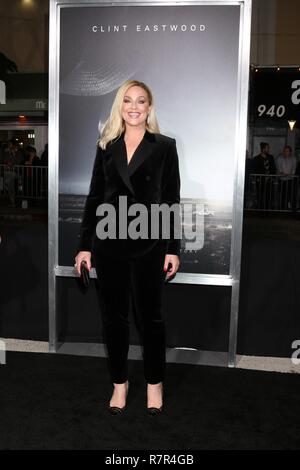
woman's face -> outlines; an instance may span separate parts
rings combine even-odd
[[[122,116],[126,124],[127,125],[137,127],[145,127],[146,120],[151,107],[149,101],[147,93],[144,89],[136,85],[129,88],[124,95],[121,111]]]

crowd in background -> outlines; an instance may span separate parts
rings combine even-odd
[[[48,166],[48,144],[46,144],[43,152],[40,157],[37,154],[35,146],[28,145],[24,148],[17,140],[12,139],[7,142],[0,142],[0,164],[5,164],[10,166],[19,165],[35,165]]]
[[[270,145],[266,142],[260,142],[260,153],[251,159],[247,151],[246,160],[245,183],[245,205],[249,204],[253,205],[253,198],[251,198],[255,192],[255,207],[250,208],[267,209],[297,209],[299,203],[300,187],[299,189],[300,163],[293,154],[292,147],[288,145],[284,146],[281,153],[275,158],[270,152]]]
[[[291,146],[285,145],[279,155],[275,158],[270,152],[270,145],[266,142],[260,142],[260,152],[251,159],[248,150],[246,156],[245,181],[245,208],[256,209],[290,209],[294,210],[300,208],[300,162],[293,154]],[[31,145],[23,147],[16,138],[5,142],[0,142],[0,176],[2,188],[2,194],[8,194],[11,205],[15,205],[15,198],[16,194],[33,198],[40,197],[42,192],[46,198],[46,175],[39,170],[35,172],[34,167],[48,167],[48,143],[39,157],[35,147]]]
[[[270,154],[270,145],[266,142],[260,142],[260,153],[253,158],[249,158],[249,155],[247,155],[247,170],[248,174],[252,173],[257,174],[270,174],[277,175],[275,174],[286,175],[300,175],[300,164],[295,157],[292,152],[292,147],[288,145],[285,145],[282,151],[276,158]]]
[[[46,144],[40,158],[37,154],[36,147],[29,145],[23,147],[16,139],[12,139],[7,142],[0,142],[0,172],[1,194],[4,198],[8,195],[9,205],[16,206],[16,198],[18,195],[20,200],[24,199],[30,199],[33,206],[34,200],[43,197],[47,197],[47,176],[44,170],[48,165],[48,144]]]

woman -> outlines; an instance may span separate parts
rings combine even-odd
[[[89,271],[91,268],[91,253],[92,251],[103,304],[104,331],[108,353],[108,358],[114,390],[109,405],[112,414],[121,413],[125,406],[129,383],[128,379],[127,360],[129,341],[128,311],[130,294],[132,293],[133,303],[141,323],[143,346],[143,360],[145,377],[147,384],[147,408],[150,415],[158,414],[162,410],[163,396],[163,380],[165,376],[165,326],[162,314],[162,294],[165,280],[175,275],[179,266],[180,244],[180,236],[174,234],[175,222],[180,221],[180,179],[178,158],[175,139],[159,133],[152,93],[145,83],[135,80],[128,80],[118,88],[109,117],[105,123],[98,143],[89,192],[86,202],[79,238],[78,253],[75,259],[75,267],[79,276],[81,263],[85,261]],[[147,226],[147,237],[120,236],[120,216],[125,217],[124,198],[128,206],[127,224],[125,229],[129,229],[128,221],[133,222],[130,210],[137,203],[143,204],[148,216],[141,221]],[[159,236],[151,236],[148,223],[152,214],[152,206],[163,204],[175,208],[169,219],[170,231],[168,236],[163,235],[159,226]],[[96,222],[103,219],[104,212],[96,211],[98,206],[104,203],[110,203],[113,209],[112,214],[117,216],[109,218],[114,236],[104,238],[100,232],[101,225]]]

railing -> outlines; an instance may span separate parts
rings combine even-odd
[[[284,176],[278,175],[250,174],[245,181],[245,200],[244,205],[246,210],[290,211],[294,211],[300,208],[300,202],[299,177],[295,175]],[[48,192],[48,167],[44,166],[18,165],[11,166],[0,163],[0,196],[7,196],[11,199],[21,198],[26,199],[46,199]]]
[[[299,207],[299,197],[300,193],[299,188],[299,177],[295,175],[290,175],[286,176],[280,175],[250,174],[245,183],[245,209],[252,210],[285,211],[296,211]]]
[[[0,196],[8,196],[11,200],[15,200],[16,198],[31,199],[46,199],[48,191],[48,167],[44,166],[18,165],[11,166],[4,164],[0,164]]]

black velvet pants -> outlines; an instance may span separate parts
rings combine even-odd
[[[138,322],[138,326],[141,336],[143,351],[144,376],[147,383],[155,384],[164,380],[165,372],[165,362],[166,344],[165,323],[162,310],[162,299],[166,273],[163,269],[165,256],[165,244],[159,244],[141,257],[133,257],[129,255],[120,257],[103,256],[97,255],[94,262],[98,280],[101,299],[104,330],[104,339],[107,347],[108,361],[111,377],[113,383],[124,383],[128,378],[128,363],[127,358],[129,347],[129,316],[130,297],[132,294],[132,302]]]

